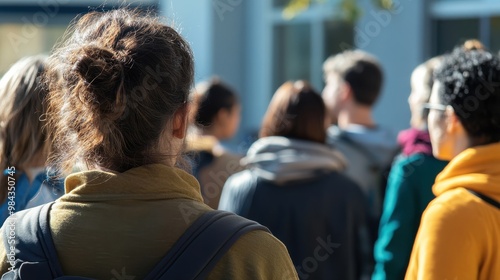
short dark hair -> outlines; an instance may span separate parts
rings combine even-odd
[[[452,106],[461,123],[471,138],[485,138],[487,143],[491,143],[500,141],[500,60],[496,55],[484,50],[466,50],[462,48],[456,48],[452,53],[446,56],[441,66],[435,71],[435,77],[443,86],[439,93],[440,100],[443,104]]]
[[[288,81],[278,88],[271,101],[264,117],[263,124],[260,133],[260,137],[279,136],[325,143],[326,137],[326,127],[325,123],[326,111],[325,105],[320,95],[305,81],[295,81],[297,82]]]
[[[353,92],[355,101],[360,104],[368,106],[373,106],[379,97],[383,82],[383,72],[377,59],[373,56],[363,51],[357,50],[352,51],[345,51],[329,58],[325,61],[323,67],[325,75],[326,76],[331,73],[338,74],[343,80],[349,84]]]
[[[194,124],[200,127],[204,127],[211,126],[216,115],[222,109],[230,110],[239,102],[237,95],[234,90],[224,83],[217,77],[213,77],[208,81],[198,84],[193,94],[193,120]]]

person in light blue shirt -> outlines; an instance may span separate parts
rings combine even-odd
[[[0,222],[3,223],[8,216],[18,211],[46,203],[55,200],[64,193],[62,182],[49,179],[45,164],[51,145],[46,129],[45,102],[48,94],[40,81],[46,64],[46,56],[40,55],[24,58],[15,63],[0,80],[0,132],[0,170],[4,170],[0,174]]]

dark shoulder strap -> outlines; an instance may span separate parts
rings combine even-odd
[[[52,203],[45,204],[42,208],[39,215],[39,222],[38,224],[39,228],[38,235],[38,239],[46,257],[53,275],[58,276],[58,277],[63,276],[63,272],[58,258],[56,249],[54,245],[49,223],[50,217],[50,210],[54,202],[50,202]]]
[[[174,279],[184,280],[199,279],[206,279],[219,260],[242,235],[250,231],[257,230],[262,230],[269,232],[267,228],[255,222],[225,211],[216,210],[205,213],[193,223],[173,246],[167,254],[155,267],[145,279],[146,280],[161,279],[159,280]]]
[[[480,198],[484,201],[499,209],[500,209],[500,202],[499,202],[495,200],[490,197],[478,192],[468,189],[467,189],[470,193]]]
[[[10,236],[15,236],[16,242],[15,246],[14,269],[8,273],[3,275],[1,279],[53,279],[63,275],[51,234],[49,223],[49,214],[52,203],[46,204],[16,213],[7,220],[6,225],[13,225],[4,227],[3,237],[8,256],[12,245]],[[19,269],[22,263],[22,270]]]
[[[154,268],[145,279],[149,280],[186,279],[206,279],[219,260],[242,235],[252,230],[263,230],[269,232],[267,228],[255,222],[225,211],[209,211],[196,220],[185,232],[166,255]],[[50,230],[49,221],[49,213],[52,203],[21,212],[16,218],[15,233],[20,241],[16,244],[15,269],[3,275],[1,280],[26,279],[54,279],[60,277],[59,279],[89,279],[89,278],[64,276],[57,255]],[[9,255],[9,237],[10,231],[8,226],[3,226],[3,233],[4,245]],[[25,263],[21,260],[30,260]],[[22,272],[19,268],[22,263]]]

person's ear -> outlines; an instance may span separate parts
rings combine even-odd
[[[181,139],[185,138],[187,129],[188,122],[189,108],[190,107],[189,103],[187,103],[179,108],[174,114],[173,118],[172,131],[172,136],[176,138]]]
[[[344,102],[352,99],[353,97],[353,92],[351,87],[349,83],[345,82],[343,82],[340,89],[341,89],[340,96],[340,100]]]
[[[447,125],[446,123],[446,132],[449,134],[461,134],[465,133],[465,129],[455,111],[450,107],[449,106],[445,112]]]
[[[215,122],[220,124],[224,126],[229,119],[231,114],[230,110],[225,108],[221,108],[217,113],[215,117]]]

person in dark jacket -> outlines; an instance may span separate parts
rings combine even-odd
[[[420,223],[421,216],[430,201],[435,197],[432,191],[432,186],[438,173],[446,166],[447,162],[436,159],[432,154],[432,148],[429,133],[427,129],[427,120],[428,110],[423,110],[423,105],[429,100],[433,82],[433,72],[440,62],[442,57],[435,57],[418,66],[413,72],[411,78],[411,93],[408,99],[411,112],[411,128],[401,132],[398,137],[398,141],[402,148],[402,153],[397,158],[392,166],[387,185],[382,216],[380,222],[379,234],[374,250],[376,265],[372,280],[398,280],[403,279],[406,271],[415,237]]]
[[[276,92],[267,110],[260,133],[261,138],[252,145],[243,161],[248,169],[229,177],[224,187],[220,202],[219,209],[233,212],[267,226],[287,247],[301,279],[365,279],[370,275],[372,266],[371,255],[371,247],[366,220],[366,207],[362,193],[358,185],[341,173],[345,166],[345,161],[340,153],[325,145],[326,133],[326,110],[321,96],[304,81],[284,83]]]

